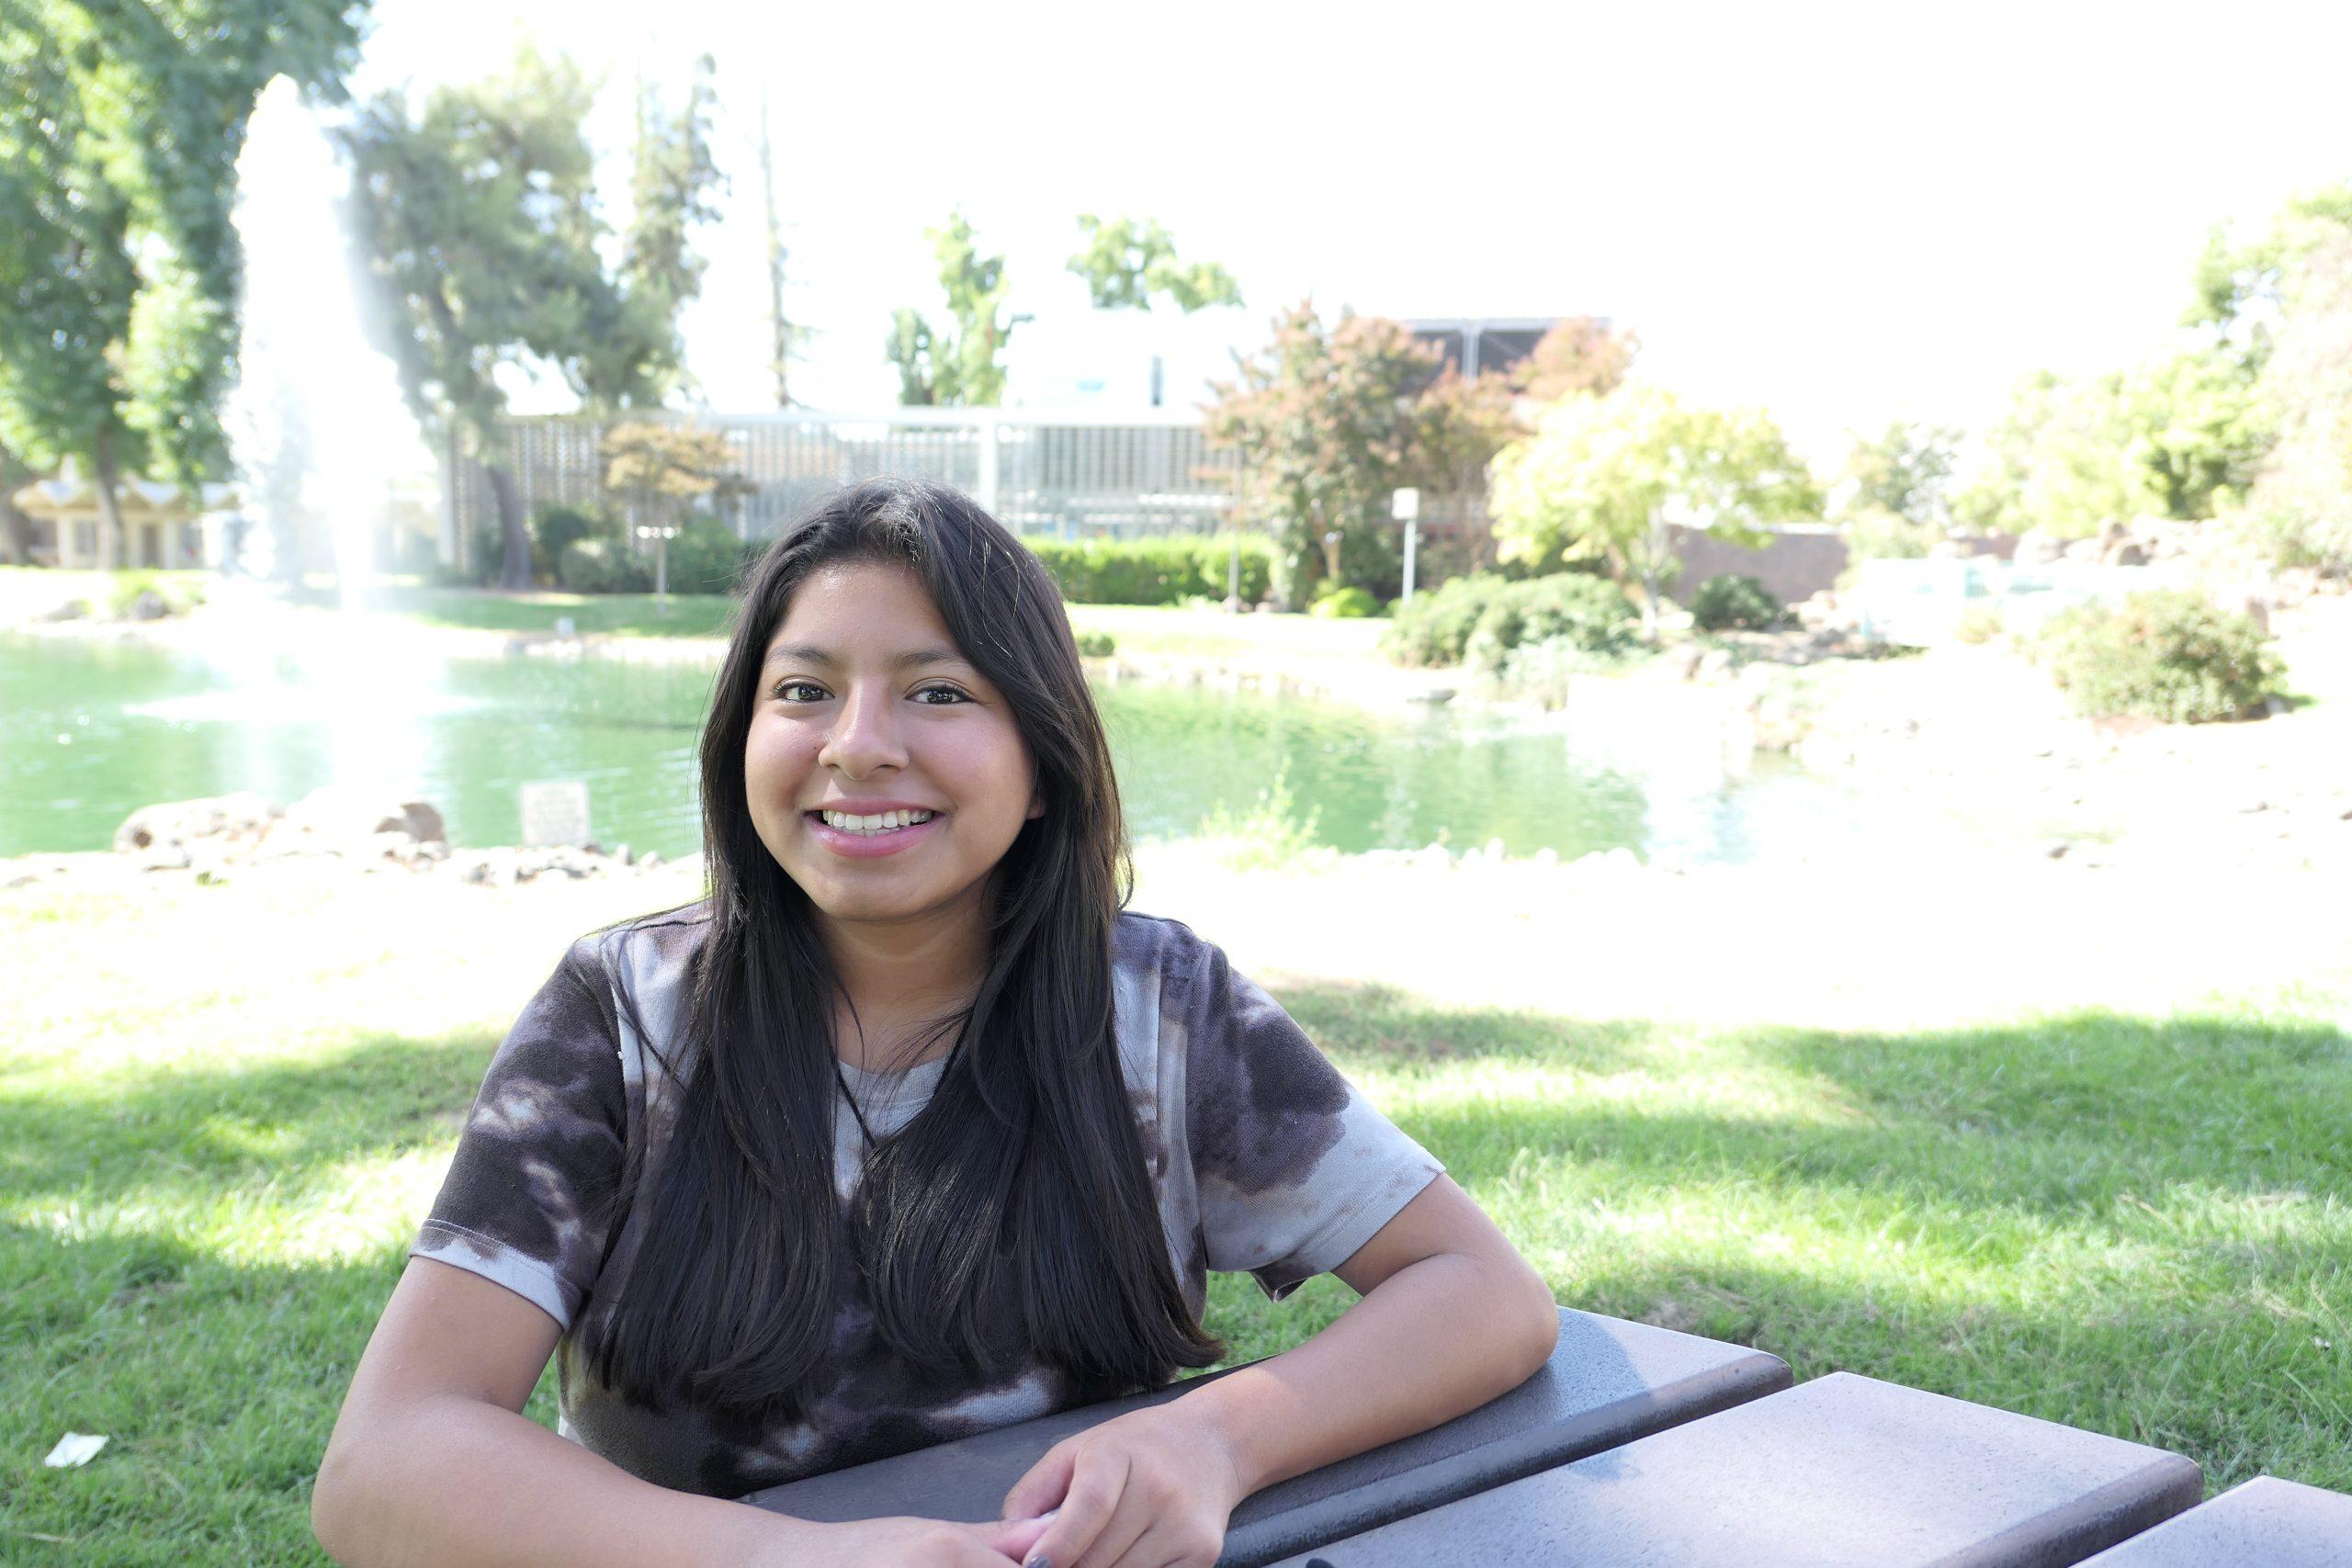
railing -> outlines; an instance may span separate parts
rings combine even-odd
[[[747,492],[714,508],[742,537],[765,537],[814,500],[846,483],[882,474],[927,479],[962,488],[1017,533],[1066,538],[1204,531],[1222,525],[1234,503],[1234,454],[1209,449],[1197,415],[1179,411],[1106,417],[984,409],[895,409],[865,417],[792,412],[749,415],[653,415],[718,430],[736,447]],[[503,422],[511,466],[526,514],[553,504],[593,506],[608,503],[600,444],[613,425],[649,417],[634,413],[610,419],[582,416],[517,417]],[[480,464],[457,460],[446,521],[456,544],[497,538],[496,504]]]

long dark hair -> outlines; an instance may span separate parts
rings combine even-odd
[[[979,1377],[1030,1354],[1097,1389],[1149,1386],[1221,1353],[1186,1303],[1168,1247],[1113,1032],[1112,932],[1134,881],[1109,749],[1058,592],[1038,559],[982,508],[945,486],[881,479],[841,491],[794,521],[750,570],[699,747],[710,923],[692,964],[684,1034],[695,1051],[627,1290],[612,1311],[582,1321],[582,1351],[602,1382],[638,1400],[796,1417],[820,1389],[844,1269],[863,1274],[881,1337],[926,1373]],[[930,1103],[870,1154],[846,1213],[835,1193],[833,1001],[839,986],[807,898],[756,835],[742,763],[765,649],[798,586],[821,565],[899,564],[918,574],[962,654],[1003,694],[1034,761],[1046,812],[1026,821],[994,873],[988,967]]]

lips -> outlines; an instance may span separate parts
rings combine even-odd
[[[824,848],[847,859],[867,859],[903,852],[933,834],[945,818],[945,813],[936,814],[924,822],[878,832],[862,833],[836,829],[825,823],[820,812],[803,813],[811,836]]]

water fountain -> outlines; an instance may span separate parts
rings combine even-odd
[[[353,265],[338,206],[350,179],[314,113],[290,81],[280,77],[259,98],[239,164],[235,220],[244,243],[246,276],[241,312],[241,383],[230,400],[227,423],[249,520],[244,565],[258,575],[292,580],[305,570],[333,569],[346,609],[361,602],[373,570],[376,535],[390,522],[397,486],[434,463],[401,396],[395,367],[364,335]]]

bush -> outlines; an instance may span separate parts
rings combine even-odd
[[[528,520],[534,575],[541,581],[558,581],[560,562],[565,547],[581,539],[610,536],[614,531],[607,519],[594,513],[571,506],[553,505],[539,508]]]
[[[1433,592],[1393,608],[1393,623],[1382,638],[1382,649],[1392,661],[1412,667],[1464,663],[1492,672],[1514,648],[1560,637],[1589,654],[1612,656],[1632,648],[1638,637],[1638,617],[1623,592],[1607,580],[1582,573],[1557,573],[1517,581],[1482,572],[1450,580]]]
[[[2193,723],[2237,718],[2260,709],[2267,697],[2283,694],[2284,666],[2250,616],[2221,611],[2199,594],[2178,589],[2132,593],[2115,605],[2086,604],[2051,617],[2034,644],[2035,655],[2082,715],[2093,716],[2144,716],[2167,721]]]
[[[1391,662],[1412,668],[1455,665],[1463,661],[1470,635],[1492,597],[1507,585],[1505,578],[1490,573],[1474,573],[1449,579],[1433,591],[1419,593],[1408,603],[1401,601],[1392,607],[1390,626],[1381,634],[1380,648]]]
[[[1980,646],[1992,642],[2003,633],[2005,625],[2000,612],[1991,604],[1980,604],[1966,607],[1954,624],[1952,634],[1955,640],[1970,646]]]
[[[558,581],[566,591],[582,594],[649,592],[652,590],[651,565],[613,540],[594,538],[574,541],[564,548],[558,561]]]
[[[1075,632],[1076,649],[1081,658],[1104,658],[1112,656],[1115,651],[1115,640],[1111,633],[1096,631]]]
[[[666,581],[670,592],[702,594],[730,593],[737,591],[745,567],[765,550],[765,541],[748,541],[739,538],[732,529],[714,520],[703,519],[690,523],[667,543]]]
[[[116,618],[127,617],[142,593],[153,592],[162,600],[171,615],[184,615],[205,601],[202,582],[182,579],[166,579],[151,570],[139,569],[114,572],[106,592],[106,603],[109,615]]]
[[[1378,602],[1366,591],[1353,585],[1334,590],[1320,596],[1310,605],[1309,614],[1319,618],[1362,618],[1378,614]]]
[[[1227,596],[1235,542],[1231,535],[1170,535],[1122,540],[1103,538],[1067,541],[1039,538],[1023,541],[1047,569],[1067,603],[1173,605],[1199,597],[1221,604]],[[1262,535],[1240,536],[1240,597],[1246,604],[1265,598],[1272,577],[1273,543]]]
[[[1708,632],[1730,629],[1764,629],[1777,623],[1786,612],[1783,604],[1751,575],[1725,574],[1708,579],[1694,591],[1690,604],[1695,629]]]

